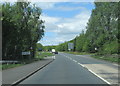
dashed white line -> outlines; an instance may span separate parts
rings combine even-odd
[[[90,72],[102,80],[108,84],[112,84],[106,80],[91,70],[87,68],[87,67],[73,59],[69,57],[64,55],[64,56],[77,63],[81,66],[87,69],[88,69],[89,73]]]
[[[77,63],[83,67],[85,67],[83,64],[79,63]]]
[[[72,61],[76,62],[78,61],[74,60]]]
[[[71,58],[68,59],[73,60]]]
[[[74,62],[78,63],[77,62],[76,59]]]

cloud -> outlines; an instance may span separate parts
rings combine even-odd
[[[59,2],[49,2],[45,3],[47,2],[43,2],[37,3],[38,2],[34,2],[32,3],[36,5],[36,6],[41,8],[41,9],[54,10],[66,11],[70,11],[81,10],[86,10],[86,8],[84,7],[79,7],[81,6],[77,7],[63,6],[54,6]],[[79,3],[78,1],[77,3]]]
[[[44,2],[38,2],[40,3],[36,2],[33,2],[36,6],[41,8],[44,9],[51,9],[55,7],[55,4],[58,2],[46,2],[48,3]]]
[[[73,7],[63,6],[59,6],[53,9],[50,10],[55,10],[66,11],[70,11],[81,10],[85,10],[87,8],[81,7]]]
[[[82,11],[78,14],[71,18],[54,17],[46,16],[48,15],[44,15],[41,17],[44,21],[45,19],[45,24],[46,28],[45,31],[46,33],[53,32],[55,34],[54,38],[52,37],[48,37],[44,36],[46,37],[41,41],[41,43],[46,45],[55,44],[55,45],[61,43],[66,42],[64,41],[68,41],[74,38],[82,32],[82,30],[86,31],[86,30],[85,28],[91,13],[90,11],[86,10],[84,11]]]
[[[61,20],[61,18],[57,17],[52,17],[45,15],[41,16],[41,19],[44,20],[45,20],[45,28],[46,26],[45,32],[57,32],[58,30],[58,26],[57,25]]]
[[[86,24],[87,23],[90,16],[90,12],[88,11],[84,11],[80,13],[72,18],[68,18],[62,19],[60,19],[64,21],[61,21],[58,25],[59,30],[58,34],[69,34],[67,35],[72,34],[77,34],[81,33],[82,30],[84,30],[85,32],[86,28],[85,30]]]
[[[45,20],[47,24],[48,23],[52,23],[53,24],[59,22],[61,18],[57,17],[51,17],[44,14],[41,16],[41,19]]]

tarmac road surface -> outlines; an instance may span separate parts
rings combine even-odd
[[[90,58],[90,57],[86,55],[84,56],[85,55],[80,55],[80,56],[64,53],[58,53],[60,54],[56,54],[55,57],[56,59],[50,64],[41,70],[31,76],[19,84],[113,84],[111,83],[97,74],[98,73],[94,73],[94,70],[93,72],[91,68],[89,71],[89,66],[86,66],[86,64],[102,64],[106,65],[111,68],[115,68],[115,70],[117,70],[117,66],[113,65],[111,64],[113,63],[109,63],[104,61],[100,61],[93,58]],[[95,70],[98,68],[94,68]],[[118,77],[116,77],[115,80],[117,80],[116,78]]]

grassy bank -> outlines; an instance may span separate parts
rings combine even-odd
[[[39,60],[46,58],[44,57],[53,56],[53,54],[49,52],[36,52],[36,56],[34,57],[37,59],[41,59]]]
[[[78,55],[94,55],[94,53],[81,52],[64,52],[66,53]]]
[[[2,69],[3,70],[16,67],[24,65],[22,64],[10,64],[6,65],[8,64],[2,64],[4,65],[0,65],[0,69],[1,67]]]
[[[66,53],[78,55],[91,55],[91,57],[98,59],[107,61],[112,62],[119,63],[120,61],[120,59],[119,59],[117,54],[107,55],[98,55],[97,53],[93,53],[81,52],[64,52]]]
[[[114,55],[92,55],[91,57],[98,59],[99,59],[111,62],[119,63],[120,61],[120,59],[119,59],[117,54],[112,54]]]
[[[29,64],[33,62],[38,61],[44,59],[44,58],[49,56],[53,56],[53,54],[49,52],[36,52],[35,58],[31,59],[25,59],[21,61],[21,64],[5,64],[1,65],[0,63],[0,69],[4,70],[7,69],[17,67],[24,65]]]

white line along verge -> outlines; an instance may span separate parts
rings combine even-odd
[[[89,69],[82,64],[81,63],[77,63],[83,67],[84,67],[89,70],[87,71],[91,71],[90,72],[98,77],[108,84],[112,84],[106,80],[92,71],[92,70]]]
[[[100,76],[96,74],[96,73],[89,69],[85,66],[82,64],[78,62],[79,65],[87,69],[88,69],[89,73],[90,72],[105,82],[110,85],[111,83],[106,80]],[[70,60],[72,60],[77,63],[77,61],[67,56]]]
[[[83,64],[79,63],[77,63],[83,67],[85,67]]]
[[[89,68],[88,71],[89,71],[101,79],[108,84],[112,84],[106,80],[98,75],[91,70]]]

